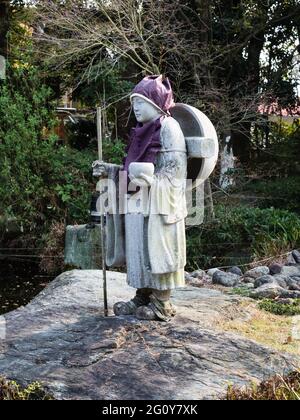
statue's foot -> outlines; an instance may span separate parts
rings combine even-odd
[[[142,306],[147,305],[150,301],[149,294],[150,296],[151,290],[151,289],[144,288],[142,289],[137,289],[136,294],[134,298],[127,302],[118,302],[114,305],[113,310],[116,316],[124,315],[131,315],[135,314],[137,309]]]
[[[150,306],[142,306],[137,309],[136,314],[136,318],[142,320],[159,320],[159,319],[153,310]]]
[[[136,315],[137,319],[144,320],[157,320],[166,322],[170,321],[172,317],[176,316],[176,311],[174,306],[172,305],[170,301],[163,302],[156,299],[155,296],[151,295],[151,302],[147,306],[143,306],[139,307],[136,311]]]
[[[131,315],[135,314],[138,307],[137,306],[133,301],[132,299],[131,301],[127,302],[117,302],[113,307],[114,314],[117,316],[124,315]]]

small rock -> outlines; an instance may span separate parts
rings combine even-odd
[[[254,285],[255,288],[258,288],[265,284],[276,284],[276,282],[273,276],[269,275],[265,275],[255,280]]]
[[[288,292],[287,291],[278,285],[274,282],[274,283],[265,284],[254,290],[249,295],[253,298],[260,298],[258,299],[268,298],[272,299],[283,296],[284,292]]]
[[[190,277],[186,277],[185,280],[185,284],[188,286],[192,285],[195,280],[193,277],[189,276]]]
[[[243,277],[243,283],[247,284],[251,284],[255,285],[254,284],[255,279],[251,277]]]
[[[206,274],[201,280],[205,283],[203,284],[212,284],[212,278]]]
[[[185,271],[185,280],[186,280],[190,277],[190,273]]]
[[[222,271],[217,268],[213,268],[209,270],[208,269],[207,273],[210,277],[214,277],[213,276],[215,273],[220,271],[220,272]]]
[[[222,285],[226,287],[232,287],[236,286],[239,282],[240,276],[237,275],[232,273],[223,272],[219,270],[213,274],[213,284],[217,284]]]
[[[245,277],[250,277],[256,279],[265,275],[268,275],[270,272],[269,268],[266,266],[259,266],[261,267],[257,267],[250,270],[245,273]]]
[[[281,273],[281,275],[283,275],[287,277],[293,277],[300,276],[300,266],[298,265],[295,265],[291,266],[283,266]]]
[[[185,272],[185,281],[188,285],[194,282],[195,281],[195,277],[194,279],[188,272]]]
[[[293,250],[292,253],[292,255],[294,259],[297,264],[300,264],[300,252],[297,250]]]
[[[300,276],[291,276],[290,278],[294,281],[300,285]]]
[[[285,264],[289,266],[291,265],[295,265],[296,263],[296,262],[292,254],[293,253],[289,253],[287,259],[287,263]]]
[[[271,276],[272,275],[280,274],[282,270],[283,266],[281,264],[276,263],[272,264],[269,268]]]
[[[193,272],[190,275],[191,277],[200,279],[204,278],[206,274],[204,270],[197,270]]]
[[[230,273],[235,274],[239,276],[242,276],[243,274],[242,270],[238,267],[236,266],[234,266],[228,269],[229,274]]]
[[[198,278],[194,277],[190,277],[190,278],[187,283],[192,286],[197,287],[203,287],[205,282],[204,281],[203,279]]]

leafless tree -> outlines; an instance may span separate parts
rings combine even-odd
[[[171,77],[177,101],[190,103],[207,113],[214,123],[221,138],[225,138],[233,132],[237,135],[245,131],[245,127],[258,117],[257,109],[262,100],[260,92],[236,96],[232,95],[231,87],[217,78],[220,62],[228,60],[230,56],[243,48],[248,40],[238,43],[234,40],[218,46],[212,35],[212,22],[215,18],[211,0],[198,0],[194,2],[197,7],[191,8],[191,1],[173,0],[72,0],[58,1],[38,0],[35,5],[37,16],[34,35],[39,54],[43,54],[44,59],[56,69],[71,66],[78,61],[84,61],[85,65],[81,75],[82,79],[89,80],[112,69],[123,60],[131,64],[137,80],[141,75],[163,73]],[[110,103],[116,103],[122,97],[110,98]],[[240,84],[243,92],[243,84],[250,84],[251,80],[245,80]]]
[[[83,1],[77,0],[53,1],[39,0],[36,5],[39,24],[35,27],[35,39],[39,46],[39,50],[53,66],[63,66],[88,56],[87,65],[81,77],[88,79],[96,74],[90,70],[97,68],[101,71],[102,58],[106,57],[112,69],[123,58],[134,64],[136,70],[144,74],[171,73],[173,84],[178,100],[185,100],[207,111],[217,125],[220,132],[226,130],[233,120],[237,126],[254,117],[260,99],[259,95],[245,98],[236,102],[231,96],[227,86],[221,87],[215,83],[214,74],[220,55],[225,56],[238,46],[229,44],[220,51],[210,40],[210,17],[203,1],[198,3],[202,5],[199,13],[180,0],[165,1],[153,0],[103,0]],[[180,95],[180,89],[186,82],[190,87],[188,95]]]
[[[37,3],[37,14],[42,25],[38,25],[35,33],[35,37],[50,61],[60,64],[73,61],[74,57],[82,57],[87,54],[90,58],[88,72],[90,67],[95,65],[103,53],[110,56],[112,66],[118,63],[120,59],[124,58],[134,63],[141,72],[148,73],[159,73],[164,71],[164,63],[166,55],[174,54],[177,58],[173,62],[178,61],[180,56],[185,54],[188,47],[192,48],[192,43],[186,39],[186,28],[183,22],[179,25],[175,15],[182,6],[179,0],[168,2],[154,0],[140,1],[133,0],[107,1],[96,0],[89,2],[74,0],[62,2],[50,2],[42,0]]]

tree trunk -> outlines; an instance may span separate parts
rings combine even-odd
[[[250,162],[249,161],[251,156],[251,122],[245,122],[239,131],[232,130],[232,139],[233,151],[234,155],[238,158],[240,162],[245,164]]]
[[[207,88],[212,88],[212,71],[211,66],[207,64],[211,53],[212,29],[212,16],[211,12],[212,2],[211,0],[195,0],[196,9],[200,17],[200,31],[199,42],[201,46],[202,59],[201,68],[201,80],[197,71],[197,65],[194,65],[195,71],[195,77],[196,87],[198,83],[200,96],[202,87],[200,82],[203,81],[204,86]],[[194,58],[194,64],[198,59]]]
[[[0,0],[0,55],[1,55],[6,58],[8,53],[7,48],[7,35],[9,28],[9,1],[5,0]]]
[[[215,219],[215,215],[213,199],[212,194],[211,184],[209,179],[205,180],[204,192],[205,196],[204,195],[205,203],[205,209],[207,209],[206,214],[206,221],[209,222],[213,221]]]

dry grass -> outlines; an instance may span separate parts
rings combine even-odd
[[[247,300],[239,302],[240,304],[223,314],[216,326],[223,331],[236,333],[281,352],[285,352],[300,355],[300,340],[295,338],[292,333],[295,318],[291,316],[279,316],[258,309],[257,303]]]
[[[226,399],[229,400],[296,400],[300,401],[300,371],[298,370],[284,377],[279,375],[277,375],[265,381],[258,385],[254,384],[249,387],[240,388],[234,387],[229,387],[227,393]]]

